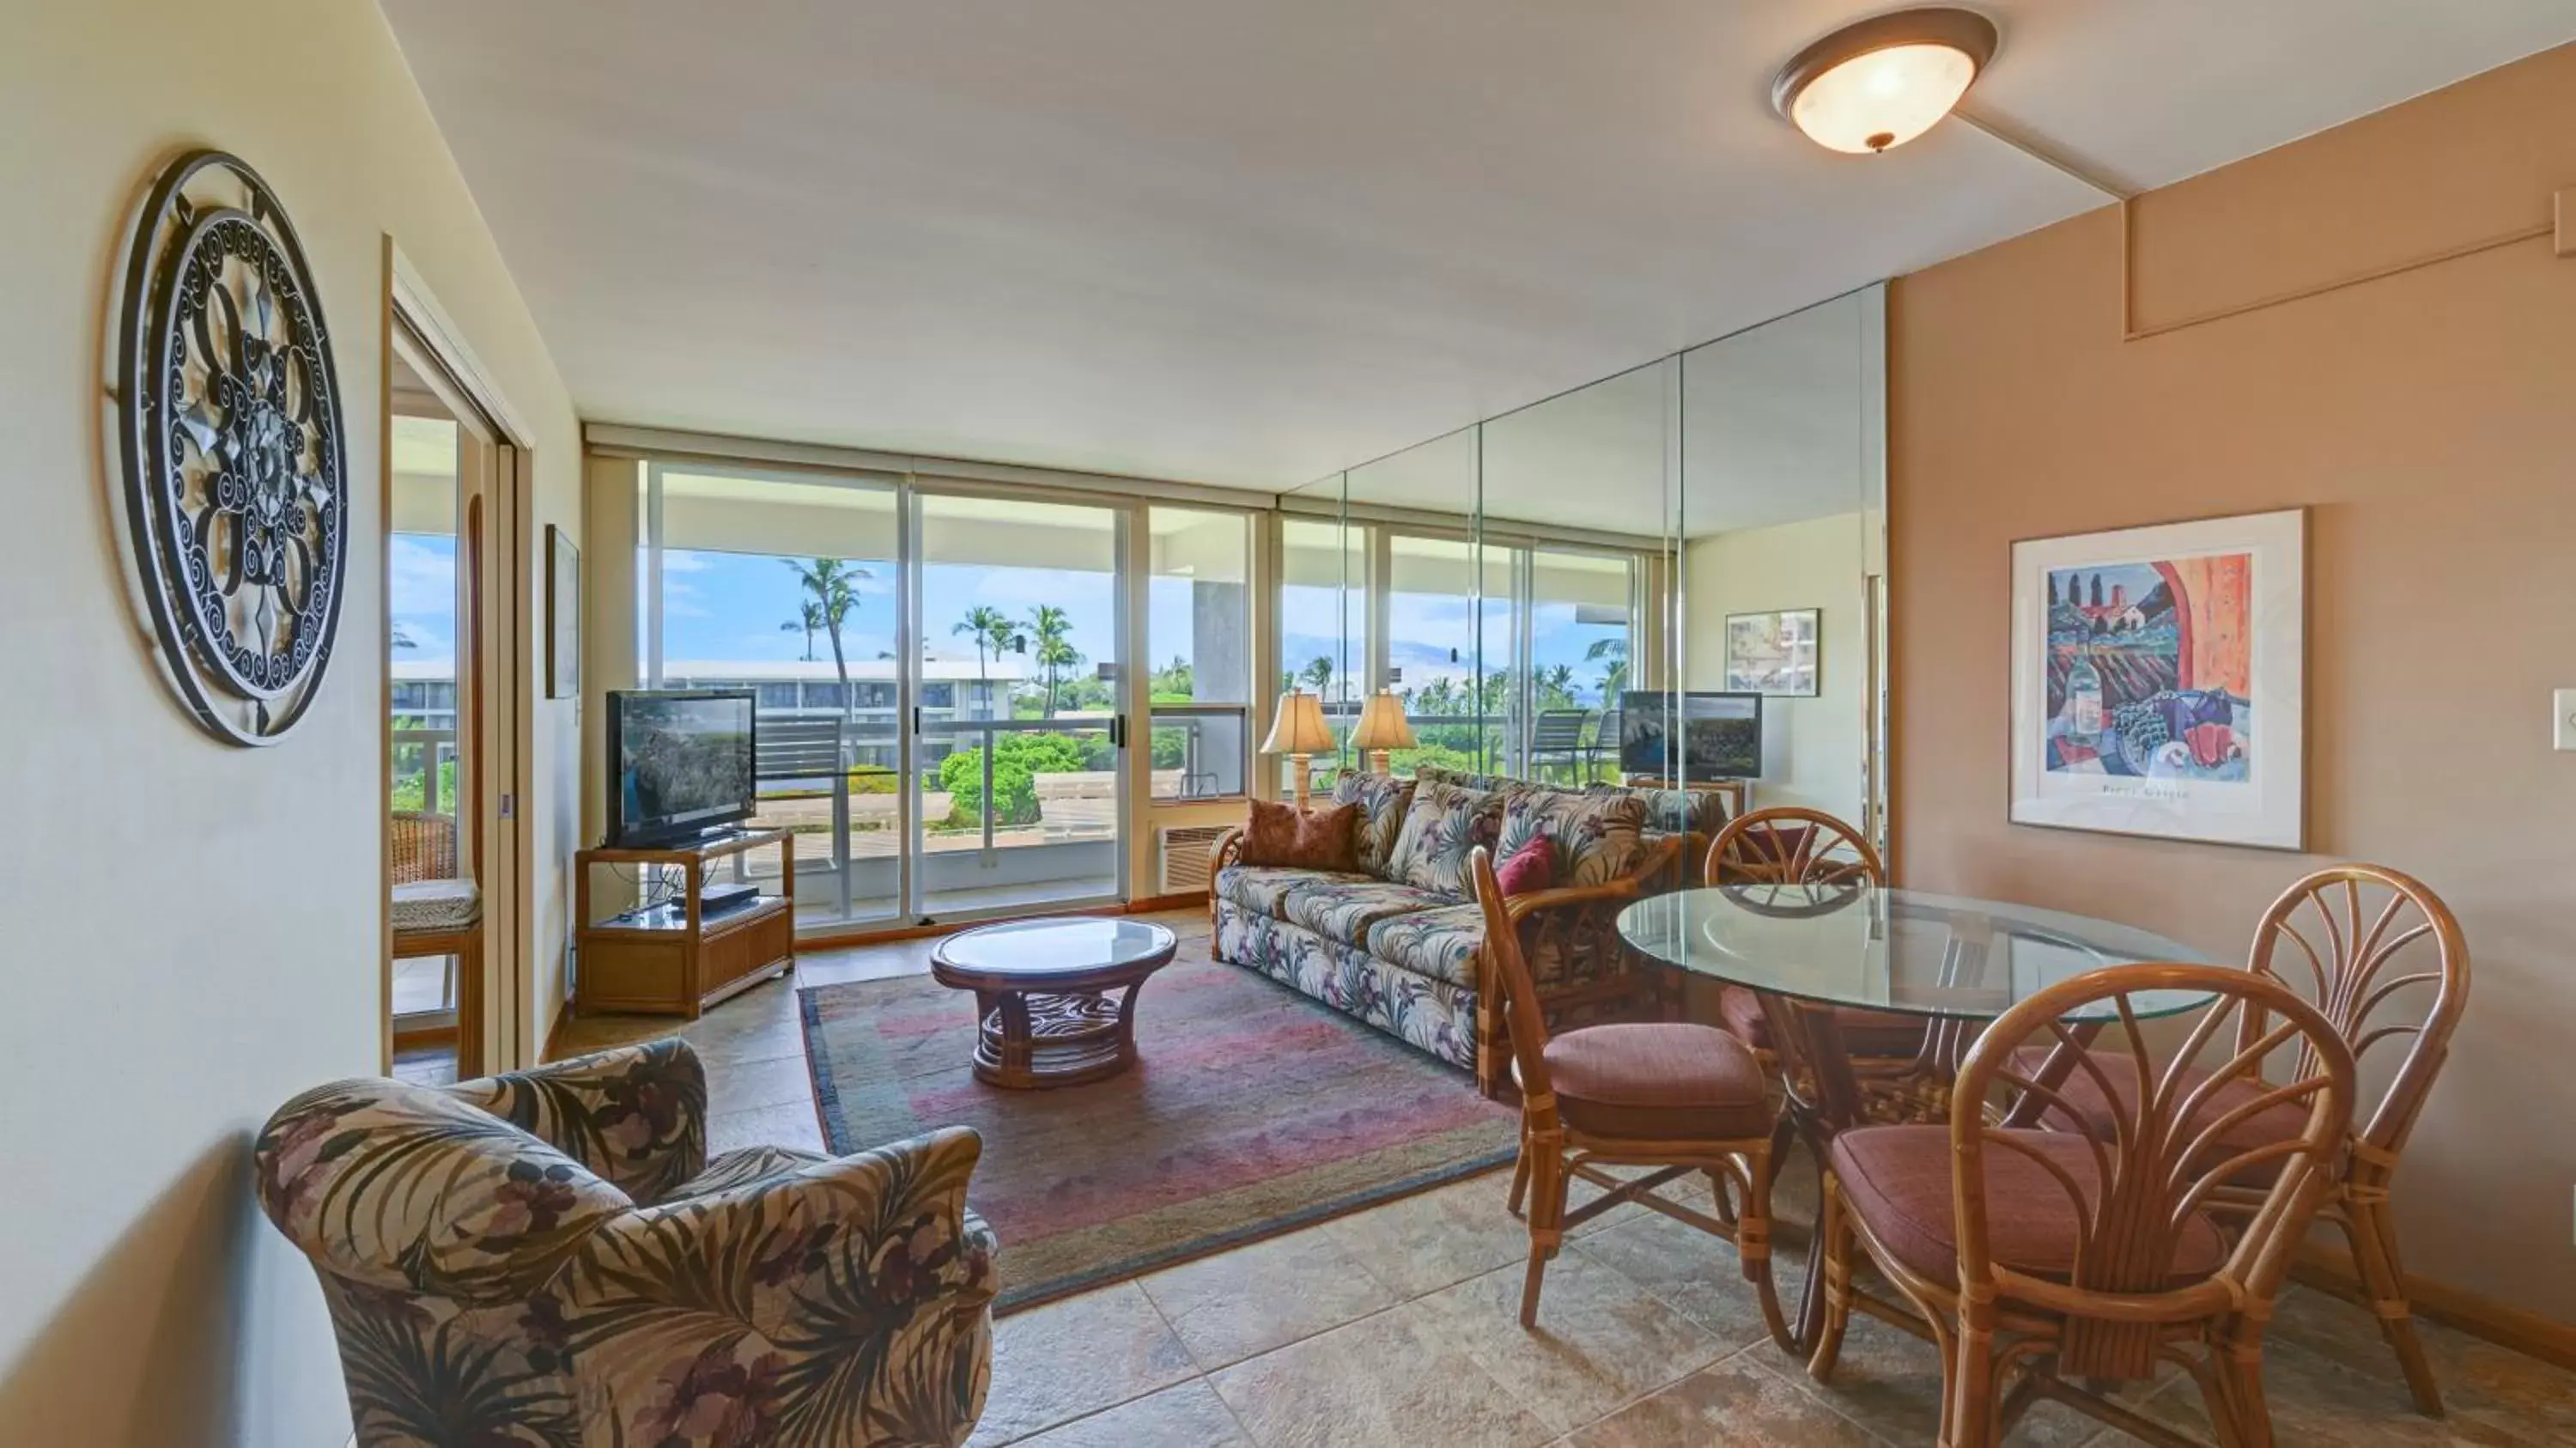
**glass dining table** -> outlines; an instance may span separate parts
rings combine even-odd
[[[2103,967],[2149,962],[2210,963],[2201,951],[2132,926],[2012,903],[1889,888],[1850,880],[1815,884],[1739,883],[1653,895],[1623,909],[1616,924],[1627,947],[1665,966],[1751,991],[1758,1002],[1785,1096],[1774,1152],[1800,1138],[1821,1164],[1836,1132],[1862,1124],[1947,1120],[1950,1082],[1976,1033],[2021,1000],[2060,981]],[[1776,1340],[1793,1354],[1807,1351],[1823,1309],[1817,1273],[1819,1244],[1810,1240],[1806,1288],[1794,1324],[1783,1320],[1764,1263],[1754,1277]],[[2192,1012],[2212,999],[2201,991],[2140,991],[2127,998],[2139,1019]],[[2104,1000],[2064,1018],[2068,1037],[2079,1046],[2116,1018],[2116,1005]],[[1863,1055],[1844,1043],[1847,1025],[1861,1025],[1882,1048],[1891,1034],[1917,1041],[1911,1054]],[[1902,1017],[1921,1021],[1919,1037],[1901,1029]]]

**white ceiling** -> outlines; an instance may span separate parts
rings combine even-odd
[[[1287,487],[1878,278],[1911,270],[2098,204],[2084,188],[1955,123],[1882,158],[1837,157],[1809,144],[1769,114],[1765,89],[1776,66],[1811,38],[1875,7],[1864,0],[638,0],[382,0],[435,112],[586,418],[1260,487]],[[1971,103],[2135,183],[2167,183],[2576,37],[2576,0],[2000,0],[2003,50]]]

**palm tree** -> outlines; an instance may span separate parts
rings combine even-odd
[[[1573,670],[1569,664],[1559,663],[1539,670],[1534,677],[1533,684],[1538,697],[1538,707],[1571,708],[1575,702]]]
[[[1308,663],[1301,676],[1306,682],[1311,683],[1318,696],[1324,695],[1335,671],[1334,660],[1329,656],[1317,656]]]
[[[400,622],[391,624],[390,637],[390,644],[393,649],[417,649],[417,642]]]
[[[1009,616],[995,608],[979,605],[969,611],[952,629],[952,636],[969,636],[977,650],[979,683],[984,684],[983,693],[989,705],[990,696],[988,656],[995,657],[1007,652],[1024,651],[1028,645]]]
[[[1587,649],[1585,659],[1594,662],[1608,661],[1602,676],[1601,686],[1605,707],[1612,703],[1623,689],[1628,674],[1628,638],[1624,635],[1596,639]]]
[[[1058,689],[1063,671],[1079,666],[1085,657],[1069,640],[1069,617],[1063,609],[1043,604],[1035,607],[1030,618],[1030,628],[1035,640],[1034,660],[1043,670],[1045,687],[1045,717],[1052,718],[1056,712]]]
[[[845,721],[852,717],[853,704],[843,643],[842,627],[859,602],[856,585],[874,575],[838,559],[816,557],[809,562],[792,559],[782,560],[813,599],[805,605],[828,637],[839,683],[842,713]],[[798,627],[812,627],[800,616]]]
[[[814,635],[826,626],[821,606],[816,600],[809,599],[801,602],[799,618],[780,624],[780,631],[794,633],[802,630],[805,638],[803,660],[809,662],[814,661]]]

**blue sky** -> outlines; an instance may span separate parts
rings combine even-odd
[[[805,657],[805,635],[780,626],[797,617],[804,594],[795,574],[777,557],[670,549],[664,556],[664,651],[669,659],[780,661]],[[924,609],[931,657],[972,661],[972,643],[950,630],[974,606],[993,606],[1022,621],[1042,602],[1068,610],[1073,644],[1092,662],[1113,656],[1111,575],[1096,571],[933,565],[923,574]],[[419,647],[397,655],[411,661],[454,657],[454,539],[404,533],[393,540],[390,587],[394,620]],[[1389,598],[1390,657],[1410,689],[1444,676],[1466,680],[1474,670],[1472,603],[1467,598],[1400,593]],[[1597,705],[1602,664],[1584,658],[1590,643],[1620,630],[1575,622],[1572,604],[1541,604],[1533,621],[1533,652],[1542,669],[1562,662],[1573,669],[1579,698]],[[1282,667],[1299,668],[1319,653],[1341,658],[1339,597],[1331,588],[1291,587],[1285,601]],[[897,619],[896,570],[889,562],[863,562],[859,606],[845,625],[844,648],[851,660],[869,660],[893,649]],[[1157,577],[1150,585],[1150,620],[1155,668],[1191,651],[1191,589],[1188,579]],[[1494,657],[1488,669],[1502,667],[1509,647],[1500,603],[1488,601]],[[828,642],[817,636],[814,656],[828,659]]]

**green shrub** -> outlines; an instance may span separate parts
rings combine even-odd
[[[1052,733],[1003,734],[995,747],[993,766],[994,822],[997,828],[1038,823],[1041,813],[1034,786],[1036,775],[1076,772],[1099,767],[1091,762],[1094,752],[1069,736]],[[951,753],[939,763],[940,787],[951,796],[951,811],[944,824],[949,829],[980,828],[983,803],[983,750],[979,748]]]

